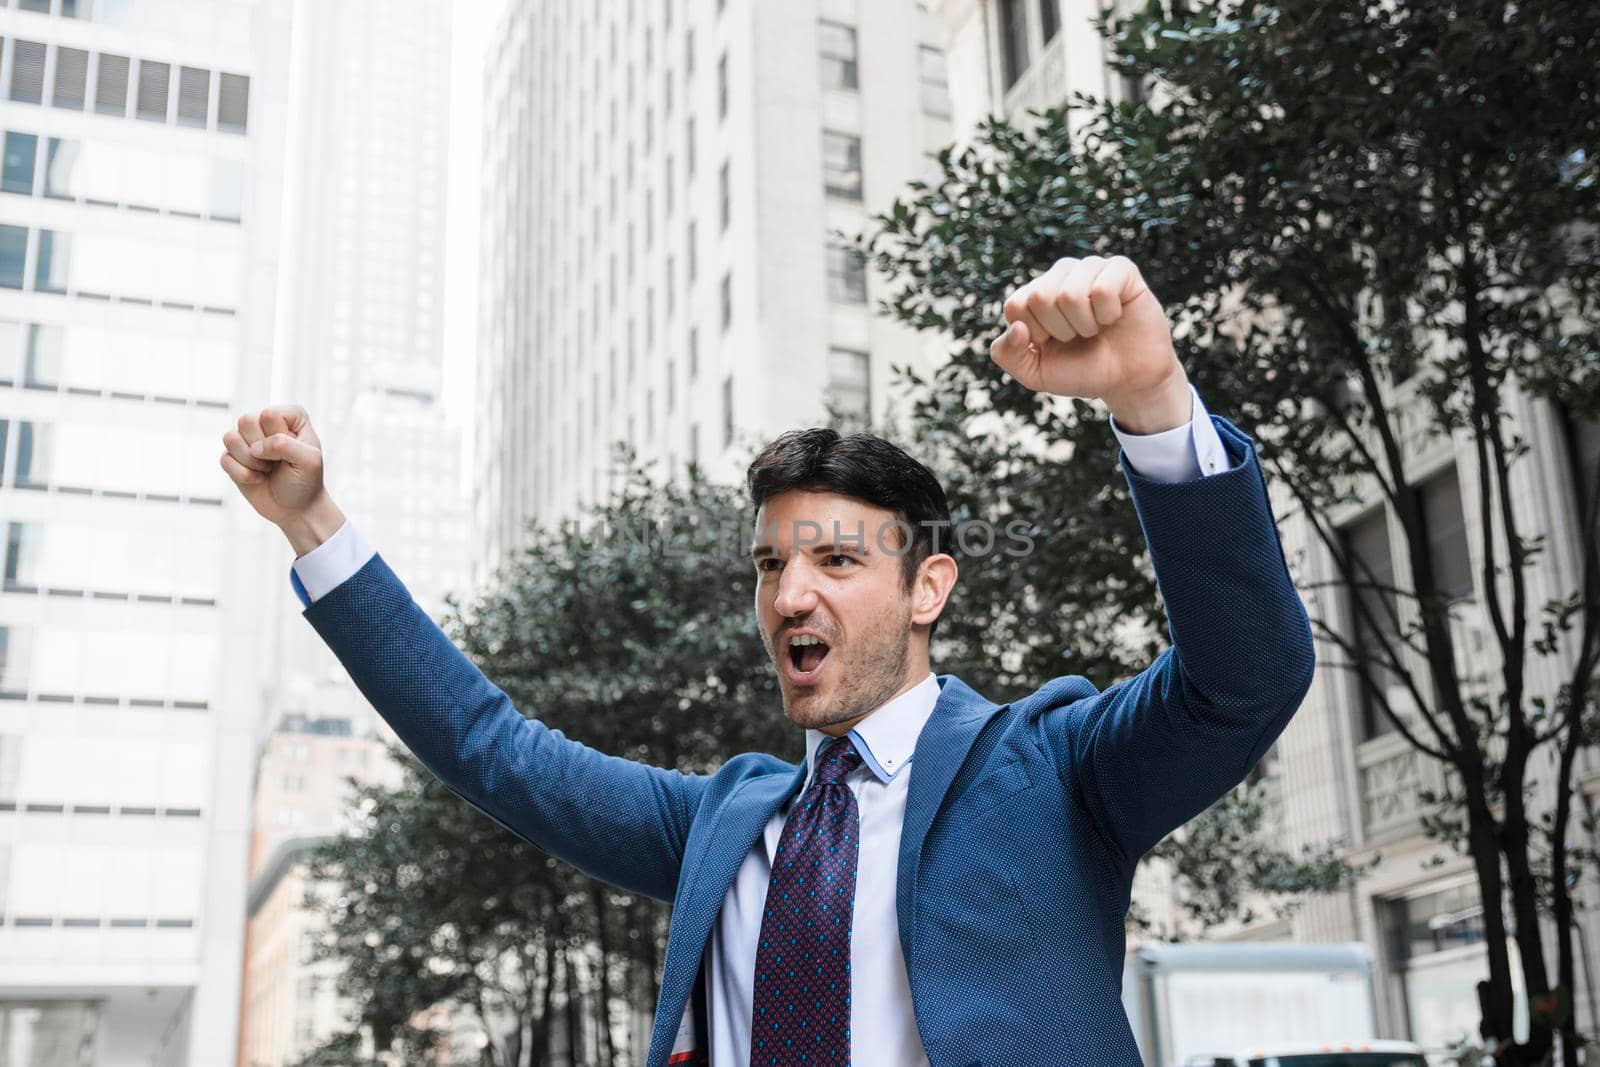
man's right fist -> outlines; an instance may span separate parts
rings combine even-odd
[[[240,416],[236,429],[223,435],[225,450],[219,462],[252,508],[283,530],[298,554],[303,555],[330,537],[344,520],[325,492],[321,445],[304,409],[296,405],[279,405]]]

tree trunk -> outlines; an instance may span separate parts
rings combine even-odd
[[[566,1035],[568,1046],[568,1062],[574,1067],[579,1067],[586,1062],[583,1047],[581,1019],[581,998],[577,989],[576,974],[570,951],[564,950],[562,954],[562,963],[566,995],[565,1016]]]
[[[537,1019],[538,1037],[532,1044],[538,1051],[538,1064],[550,1064],[552,1056],[552,1020],[556,959],[553,939],[545,932],[542,964],[543,984],[539,1014]]]
[[[613,1046],[610,1022],[610,1013],[612,994],[609,969],[610,965],[609,939],[608,932],[609,910],[605,888],[600,883],[591,881],[591,894],[596,917],[597,942],[599,955],[598,996],[596,1015],[598,1031],[597,1055],[600,1061],[610,1067],[615,1066],[615,1050]]]

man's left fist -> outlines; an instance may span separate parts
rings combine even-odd
[[[1003,306],[1008,328],[990,347],[992,361],[1028,388],[1053,394],[1103,400],[1119,422],[1134,433],[1147,433],[1181,424],[1189,418],[1189,386],[1177,359],[1167,317],[1131,260],[1122,256],[1059,259],[1050,269],[1010,295]]]

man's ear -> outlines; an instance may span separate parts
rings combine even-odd
[[[940,553],[931,555],[920,564],[911,589],[912,601],[912,623],[919,625],[929,625],[938,619],[958,577],[958,567],[954,558],[947,554]]]

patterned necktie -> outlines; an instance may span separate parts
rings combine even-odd
[[[848,737],[830,742],[818,756],[813,780],[787,816],[776,851],[766,898],[755,965],[750,1065],[756,1067],[848,1067],[850,1060],[850,949],[857,868],[859,819],[856,800],[842,779],[862,761]]]

